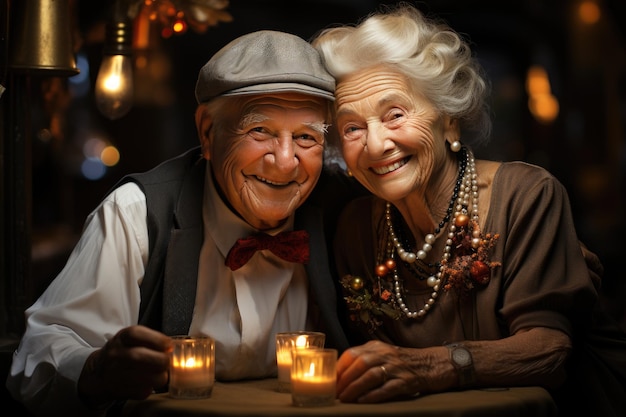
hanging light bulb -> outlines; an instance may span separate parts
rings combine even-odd
[[[102,114],[112,120],[118,119],[128,113],[133,105],[134,96],[133,67],[133,45],[132,22],[143,13],[149,13],[150,21],[142,23],[145,31],[145,24],[153,20],[160,22],[166,22],[166,26],[161,33],[162,37],[166,38],[172,35],[185,33],[188,27],[199,33],[205,32],[209,27],[214,26],[221,22],[232,22],[232,16],[224,10],[229,4],[228,0],[109,0],[112,4],[112,14],[110,22],[107,26],[103,59],[101,63],[95,87],[96,106]],[[145,33],[139,33],[137,38],[143,41],[141,47],[146,48]]]
[[[129,20],[122,19],[107,25],[104,54],[96,81],[95,92],[96,104],[99,110],[103,115],[112,120],[118,119],[128,113],[133,104],[134,90],[132,63],[132,34]]]

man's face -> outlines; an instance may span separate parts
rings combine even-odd
[[[326,105],[323,99],[295,93],[253,96],[239,101],[239,106],[221,116],[226,120],[213,120],[211,132],[204,140],[209,140],[208,147],[204,146],[205,156],[212,161],[213,174],[229,204],[241,217],[254,227],[262,230],[277,227],[299,207],[310,194],[318,180],[322,169],[326,122]]]

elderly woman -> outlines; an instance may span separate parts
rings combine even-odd
[[[336,125],[348,171],[374,195],[350,203],[339,220],[334,252],[350,319],[361,344],[346,351],[338,361],[338,397],[344,402],[378,402],[421,393],[467,388],[542,385],[552,392],[561,411],[572,409],[605,416],[624,414],[624,335],[598,329],[603,323],[598,298],[599,277],[591,266],[600,262],[578,242],[566,190],[551,174],[539,167],[520,162],[499,162],[475,159],[472,148],[487,139],[491,130],[486,105],[487,85],[467,43],[447,25],[427,18],[412,6],[404,5],[366,17],[359,25],[329,28],[319,33],[313,42],[336,81]],[[613,363],[601,358],[613,348]],[[590,342],[602,338],[603,352]]]

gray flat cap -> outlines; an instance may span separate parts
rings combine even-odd
[[[244,35],[232,41],[220,50],[201,68],[196,85],[195,95],[198,103],[206,102],[218,96],[226,96],[289,92],[297,92],[322,97],[333,101],[335,84],[333,77],[326,71],[316,50],[305,40],[295,35],[276,31],[263,30]]]

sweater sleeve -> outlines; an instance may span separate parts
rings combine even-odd
[[[502,282],[502,303],[500,311],[511,333],[530,327],[548,327],[558,329],[572,335],[573,326],[588,319],[586,314],[597,302],[598,296],[590,274],[576,233],[567,192],[561,183],[544,169],[528,164],[515,162],[502,165],[494,183],[489,217],[486,231],[496,231],[501,234],[497,258],[502,260],[501,276]]]

